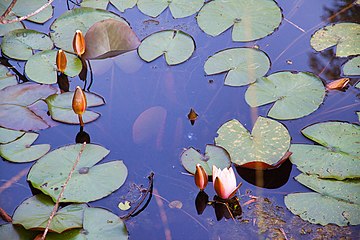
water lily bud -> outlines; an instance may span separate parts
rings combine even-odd
[[[81,56],[85,51],[85,40],[83,35],[81,31],[77,29],[73,39],[73,49],[75,53],[79,56]]]
[[[82,89],[78,86],[77,87],[73,96],[72,105],[73,111],[77,114],[79,118],[80,126],[84,126],[83,120],[82,119],[82,115],[85,111],[87,106],[87,102],[85,94]]]
[[[195,183],[200,190],[202,191],[206,188],[208,181],[208,177],[203,167],[199,164],[197,164],[194,178],[195,179]]]
[[[58,50],[56,57],[56,62],[57,68],[59,72],[64,73],[65,70],[67,65],[67,59],[65,54],[63,50],[59,49],[61,50]]]

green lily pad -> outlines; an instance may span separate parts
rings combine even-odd
[[[116,56],[127,52],[136,49],[140,45],[140,41],[134,32],[127,23],[113,19],[108,19],[96,23],[88,30],[85,37],[86,47],[86,53],[82,56],[86,59],[102,59]]]
[[[1,90],[6,87],[10,86],[15,85],[17,84],[17,80],[15,75],[12,74],[6,66],[0,64],[0,90]]]
[[[331,47],[336,46],[336,57],[345,57],[360,54],[360,34],[359,36],[360,28],[360,24],[354,23],[338,23],[326,26],[321,29],[317,30],[313,35],[310,42],[312,47],[317,51],[321,51]]]
[[[87,202],[96,200],[104,197],[121,187],[127,176],[127,169],[122,161],[116,161],[108,162],[103,164],[95,165],[110,152],[101,146],[92,144],[87,144],[82,154],[78,164],[65,190],[60,202]],[[79,154],[82,144],[76,144],[59,148],[49,153],[37,161],[31,168],[27,178],[33,186],[51,197],[54,201],[57,199],[62,187],[66,180]]]
[[[16,226],[10,223],[8,224],[6,224],[0,225],[0,236],[5,240],[25,240],[34,239],[35,237],[38,233],[34,231],[29,231],[25,230],[22,226]]]
[[[253,41],[264,37],[270,34],[276,30],[282,21],[282,14],[281,10],[275,2],[271,0],[226,0],[228,1],[220,0],[215,0],[207,3],[200,11],[197,17],[197,21],[200,28],[206,33],[212,36],[216,36],[220,34],[233,26],[232,33],[232,41]]]
[[[270,61],[266,54],[262,51],[251,48],[233,48],[218,52],[212,56],[205,62],[204,69],[207,75],[219,74],[220,73],[227,72],[225,80],[225,85],[234,86],[243,86],[255,82],[257,78],[264,76],[270,68]]]
[[[355,76],[360,75],[360,56],[356,56],[358,57],[352,58],[353,59],[347,61],[343,66],[343,74],[347,76]]]
[[[28,78],[36,82],[46,84],[53,84],[57,82],[57,74],[56,59],[57,51],[53,50],[47,50],[45,51],[39,52],[34,55],[30,57],[25,66],[25,72]],[[73,77],[79,74],[82,68],[82,64],[80,59],[74,55],[69,53],[65,53],[67,60],[67,65],[64,73],[68,76]]]
[[[15,23],[4,24],[0,24],[0,37],[4,36],[5,35],[14,30],[19,29],[23,29],[25,28],[22,22],[13,22]],[[8,17],[6,18],[4,19],[11,19]]]
[[[48,234],[46,240],[62,240],[64,239],[69,240],[97,240],[101,239],[112,240],[124,240],[128,239],[128,233],[125,224],[119,217],[112,213],[104,209],[98,208],[86,208],[84,212],[84,216],[83,229],[76,229],[65,232],[61,234],[51,233]]]
[[[5,159],[12,162],[28,162],[36,160],[45,155],[50,149],[50,144],[43,144],[31,146],[36,139],[37,139],[38,135],[37,133],[25,133],[22,137],[16,140],[9,143],[0,145],[0,155]]]
[[[182,63],[189,59],[193,53],[195,48],[195,42],[191,36],[179,30],[165,30],[153,34],[144,39],[140,45],[138,49],[139,56],[146,62],[150,62],[163,55],[165,55],[165,59],[168,65],[174,65]]]
[[[76,30],[80,30],[85,35],[88,30],[91,26],[97,22],[107,19],[115,19],[126,23],[126,21],[117,15],[113,13],[101,9],[87,8],[81,7],[83,8],[76,8],[72,10],[66,12],[54,21],[50,28],[50,35],[54,42],[57,47],[64,50],[69,52],[73,52],[72,42]]]
[[[132,8],[136,5],[137,1],[138,0],[84,0],[81,2],[81,6],[84,7],[89,7],[101,9],[106,9],[109,3],[110,3],[121,12],[123,12],[127,9]]]
[[[53,120],[70,124],[79,124],[78,115],[73,112],[72,105],[72,101],[74,92],[67,92],[60,94],[56,94],[49,96],[46,100],[50,114]],[[104,99],[100,96],[93,93],[85,92],[86,97],[87,101],[87,108],[92,107],[104,105],[105,103]],[[90,110],[86,110],[83,115],[83,119],[84,123],[88,123],[94,121],[101,116],[100,114]]]
[[[172,1],[164,0],[138,0],[137,5],[140,11],[145,14],[152,17],[156,17],[162,13],[168,6],[174,18],[182,18],[190,16],[194,14],[200,10],[204,3],[204,0],[170,0]]]
[[[9,143],[19,138],[25,134],[25,132],[21,131],[13,130],[0,127],[0,144],[4,144]]]
[[[195,174],[196,169],[196,165],[199,164],[203,167],[208,176],[212,176],[212,166],[214,165],[221,169],[227,168],[231,166],[231,162],[229,154],[224,148],[218,146],[210,145],[206,145],[205,154],[203,155],[198,151],[191,147],[185,150],[181,155],[181,162],[185,169],[190,173]]]
[[[360,198],[359,194],[360,190],[360,180],[357,179],[353,180],[348,180],[342,181],[330,179],[323,179],[319,178],[315,175],[301,174],[294,178],[302,184],[316,192],[326,196],[332,197],[337,199],[360,205]]]
[[[293,153],[290,159],[293,164],[297,165],[300,171],[309,174],[315,174],[323,178],[332,178],[340,180],[348,178],[360,178],[360,143],[358,139],[360,139],[360,126],[342,122],[325,122],[312,125],[302,130],[302,133],[308,138],[321,145],[292,144],[290,150]]]
[[[310,114],[319,108],[325,96],[325,88],[321,80],[315,75],[311,73],[303,72],[294,73],[290,72],[279,72],[270,75],[267,77],[259,78],[254,84],[250,85],[246,92],[245,97],[247,103],[252,107],[256,107],[275,102],[268,114],[270,117],[283,120],[300,118]]]
[[[49,50],[53,48],[53,43],[49,36],[43,33],[34,30],[24,29],[18,29],[10,32],[4,36],[1,46],[3,54],[11,58],[19,60],[28,60],[33,54],[34,50]],[[37,66],[39,67],[39,63]]]
[[[265,163],[269,165],[276,165],[288,151],[290,144],[290,136],[287,130],[280,122],[259,116],[255,123],[251,134],[240,122],[234,119],[227,122],[220,127],[217,132],[218,136],[215,139],[216,144],[226,149],[230,155],[231,160],[234,164],[241,165],[247,164],[255,162]]]
[[[12,12],[16,15],[20,17],[25,16],[29,14],[34,12],[48,2],[48,0],[17,0],[17,1],[12,10]],[[33,16],[32,16],[26,20],[38,23],[43,23],[50,19],[51,18],[53,13],[53,9],[51,5],[50,5],[44,9],[40,12]],[[1,13],[5,12],[5,9],[10,5],[11,1],[1,1],[0,4],[0,11]]]
[[[51,126],[51,125],[46,118],[43,118],[38,115],[33,108],[37,101],[45,98],[50,95],[55,93],[57,90],[53,87],[49,85],[42,85],[30,83],[21,84],[10,86],[0,90],[0,126],[10,129],[17,130],[23,130],[27,131],[32,130],[38,130],[47,128]]]
[[[27,199],[15,210],[13,217],[13,224],[18,224],[22,225],[26,229],[45,229],[50,216],[52,211],[55,204],[49,197],[42,194],[38,194]],[[82,226],[84,210],[87,208],[87,204],[72,204],[58,210],[55,215],[50,225],[49,230],[55,232],[60,233],[66,230],[76,228],[81,228]]]
[[[356,225],[360,224],[360,206],[356,204],[353,204],[330,197],[321,195],[321,194],[313,192],[307,193],[298,193],[288,194],[285,198],[285,205],[293,214],[298,215],[304,220],[311,222],[311,223],[325,225],[332,223],[341,226]]]

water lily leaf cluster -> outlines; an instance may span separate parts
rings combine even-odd
[[[266,54],[263,51],[252,48],[233,48],[220,51],[212,56],[205,62],[204,69],[207,75],[219,74],[220,73],[227,72],[225,79],[225,85],[234,86],[243,86],[255,82],[257,78],[264,76],[270,68],[270,61]]]
[[[75,171],[66,188],[60,202],[90,202],[105,197],[122,186],[127,176],[127,169],[123,162],[118,160],[109,162],[102,164],[96,164],[110,152],[102,146],[91,144],[87,144],[76,167]],[[55,201],[58,197],[63,185],[67,179],[68,175],[74,164],[80,151],[82,144],[75,144],[62,147],[52,151],[37,161],[30,170],[27,178],[33,186],[49,196]]]
[[[42,85],[31,83],[24,83],[22,84],[12,85],[0,90],[0,126],[10,129],[27,131],[32,130],[38,130],[47,128],[51,126],[51,124],[46,117],[42,117],[40,113],[38,115],[39,109],[35,107],[39,101],[44,99],[53,94],[57,92],[57,89],[49,85]]]
[[[50,144],[43,144],[31,146],[35,141],[38,137],[38,133],[30,133],[32,132],[27,133],[20,131],[11,130],[3,128],[0,128],[0,137],[7,142],[0,144],[0,155],[5,159],[12,162],[28,162],[36,160],[45,155],[50,149]]]
[[[153,34],[143,39],[138,49],[139,56],[146,62],[150,62],[163,55],[165,56],[165,59],[168,65],[175,65],[184,62],[190,58],[193,53],[195,49],[195,43],[192,37],[184,32],[177,30],[165,30]]]
[[[354,23],[337,23],[335,24],[329,25],[322,28],[315,32],[311,38],[310,42],[312,47],[317,51],[321,51],[331,47],[336,46],[336,57],[344,57],[356,55],[360,55],[360,35],[358,34],[360,30],[360,24]]]
[[[46,238],[51,240],[64,239],[86,239],[90,240],[97,239],[128,239],[128,235],[126,227],[124,223],[119,217],[104,209],[88,207],[86,204],[71,204],[59,209],[56,213],[49,227],[50,232]],[[26,229],[44,230],[54,206],[51,198],[42,194],[38,194],[25,200],[15,211],[13,218],[13,223],[24,227],[25,229],[19,226],[15,226],[11,224],[7,224],[0,226],[0,232],[1,236],[12,236],[6,239],[29,239],[37,233],[33,231],[26,231]]]
[[[358,169],[360,168],[360,144],[358,140],[360,137],[360,128],[358,125],[341,122],[325,122],[312,125],[302,130],[303,135],[319,144],[320,145],[292,144],[290,150],[294,153],[289,159],[304,173],[294,178],[299,182],[316,192],[288,194],[285,198],[285,204],[293,213],[310,222],[325,225],[331,223],[341,226],[354,225],[360,224],[359,218],[360,214],[360,201],[359,197],[360,181],[358,180],[360,176]]]
[[[315,111],[320,105],[322,103],[325,96],[325,88],[320,78],[311,73],[303,72],[294,73],[285,71],[272,74],[266,77],[260,78],[247,89],[245,96],[246,102],[252,107],[256,107],[275,102],[268,114],[270,117],[283,120],[288,119],[294,119],[303,117]]]
[[[78,116],[74,112],[72,108],[72,101],[74,92],[70,91],[72,92],[68,92],[60,94],[54,94],[46,98],[45,100],[48,106],[49,112],[53,120],[65,123],[72,124],[79,124]],[[89,108],[104,105],[105,103],[104,99],[100,96],[96,94],[88,92],[84,92],[87,100],[87,107]],[[82,116],[84,123],[88,123],[94,121],[101,116],[99,113],[86,109]]]
[[[276,30],[282,21],[282,14],[281,10],[275,2],[271,0],[216,0],[206,3],[197,16],[197,21],[200,28],[206,33],[212,36],[217,36],[228,29],[232,27],[232,40],[245,42],[260,39],[270,34]]]
[[[183,151],[181,155],[181,162],[185,169],[190,173],[195,174],[197,164],[200,164],[203,168],[208,176],[212,176],[212,169],[214,165],[221,169],[227,168],[231,166],[231,162],[230,157],[227,151],[223,148],[219,146],[211,145],[206,145],[205,153],[204,155],[195,149],[191,147]]]
[[[223,124],[217,131],[218,137],[215,138],[216,145],[223,147],[230,154],[231,160],[234,164],[251,168],[259,168],[263,169],[276,167],[279,162],[288,151],[290,146],[290,136],[288,131],[284,125],[274,120],[259,116],[254,125],[251,133],[237,120],[233,119]]]

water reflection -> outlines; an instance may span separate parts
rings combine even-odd
[[[75,138],[75,142],[78,143],[82,143],[87,142],[85,143],[90,143],[90,135],[86,132],[84,131],[84,127],[82,126],[80,126],[80,129]]]
[[[286,184],[289,179],[290,174],[292,169],[292,163],[288,159],[277,168],[273,169],[263,170],[258,170],[241,167],[236,167],[238,174],[247,182],[256,186],[269,189],[273,189],[278,188]]]

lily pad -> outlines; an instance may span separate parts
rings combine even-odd
[[[34,231],[29,231],[25,230],[22,226],[16,226],[10,223],[8,224],[6,224],[0,225],[0,237],[1,235],[2,239],[15,240],[25,240],[34,239],[34,238],[38,233]]]
[[[197,17],[197,21],[200,28],[206,33],[212,36],[216,36],[220,34],[233,26],[232,33],[232,41],[253,41],[264,37],[275,31],[279,26],[282,20],[282,14],[281,10],[275,2],[271,0],[215,0],[207,3],[200,11]]]
[[[102,146],[91,144],[87,144],[81,156],[78,164],[65,190],[60,202],[87,202],[96,200],[104,197],[121,187],[127,176],[127,169],[122,161],[116,161],[108,162],[103,164],[95,165],[110,152]],[[49,153],[37,161],[31,168],[27,178],[33,186],[51,197],[54,201],[57,199],[62,187],[66,180],[79,154],[82,144],[76,144],[59,148]]]
[[[191,36],[179,30],[165,30],[153,34],[144,39],[140,45],[138,49],[139,56],[146,62],[150,62],[163,55],[165,55],[165,59],[168,65],[175,65],[184,62],[190,58],[193,53],[195,49],[195,42]]]
[[[31,146],[36,139],[37,139],[38,135],[37,133],[26,133],[18,139],[9,143],[0,145],[0,155],[5,159],[12,162],[28,162],[36,160],[45,155],[50,149],[50,144],[43,144]]]
[[[28,60],[33,54],[34,50],[49,50],[53,48],[53,43],[49,36],[43,33],[34,30],[24,29],[18,29],[10,32],[4,36],[1,46],[3,54],[11,58],[19,60]]]
[[[16,15],[20,17],[25,16],[29,14],[34,12],[48,2],[48,0],[17,0],[17,1],[12,10],[12,12]],[[51,5],[50,5],[44,9],[40,12],[33,16],[32,16],[26,20],[32,21],[38,23],[43,23],[50,19],[51,18],[53,13],[53,9]],[[6,8],[10,5],[11,1],[1,1],[0,4],[0,12],[4,13]]]
[[[315,32],[311,38],[310,42],[312,47],[317,51],[321,51],[331,47],[336,46],[336,57],[345,57],[360,54],[360,34],[359,36],[360,28],[360,24],[354,23],[338,23],[330,25],[324,27]]]
[[[70,124],[79,124],[79,120],[77,114],[75,114],[72,108],[72,99],[75,92],[68,92],[60,94],[55,94],[48,97],[45,101],[47,102],[49,111],[51,116],[53,120]],[[87,107],[92,107],[104,105],[105,103],[104,99],[100,96],[93,93],[85,92],[86,97],[87,101]],[[101,116],[100,114],[90,110],[86,110],[83,115],[83,119],[84,123],[88,123],[94,121]]]
[[[312,192],[307,193],[295,193],[285,196],[285,205],[293,214],[298,215],[304,220],[311,222],[311,223],[325,225],[332,223],[341,226],[355,225],[360,224],[360,206],[356,204],[353,204],[330,197],[322,195],[318,193]]]
[[[13,217],[13,224],[18,224],[22,225],[26,229],[45,229],[50,216],[52,211],[55,204],[49,197],[42,194],[38,194],[27,199],[15,210]],[[84,210],[87,208],[86,204],[72,204],[58,210],[55,215],[50,225],[49,230],[55,232],[60,233],[66,230],[76,228],[81,228],[82,226]]]
[[[294,178],[302,184],[316,192],[326,196],[332,197],[337,199],[360,205],[360,198],[359,194],[360,190],[360,180],[357,179],[353,180],[348,180],[342,181],[330,179],[323,179],[319,178],[315,175],[301,174]]]
[[[214,165],[221,169],[227,168],[231,166],[231,162],[229,153],[223,148],[218,146],[210,145],[206,145],[205,153],[204,155],[192,147],[185,150],[181,155],[181,162],[185,169],[190,173],[195,174],[196,169],[196,165],[199,164],[203,167],[208,176],[212,176],[212,166]]]
[[[280,122],[259,116],[255,123],[251,134],[240,122],[234,119],[227,122],[220,127],[217,132],[218,136],[215,139],[216,144],[226,149],[230,155],[232,163],[239,165],[243,165],[255,162],[264,163],[270,165],[276,165],[288,151],[290,144],[290,136],[287,130]]]
[[[104,209],[98,208],[86,208],[84,212],[84,216],[83,229],[76,229],[65,232],[61,234],[51,233],[48,234],[46,240],[61,240],[65,239],[70,240],[80,240],[78,239],[87,240],[96,240],[100,239],[113,240],[124,240],[128,239],[128,233],[126,227],[124,223],[119,217],[108,211]]]
[[[311,73],[305,72],[291,73],[293,72],[278,72],[265,77],[259,78],[254,84],[250,85],[246,92],[245,97],[247,103],[252,107],[256,107],[275,102],[274,104],[268,113],[268,116],[277,119],[286,120],[300,118],[308,115],[318,109],[324,98],[325,94],[325,88],[321,80],[315,75]]]
[[[312,125],[302,130],[302,133],[308,138],[323,146],[316,145],[298,144],[292,144],[290,150],[293,154],[290,158],[291,162],[296,165],[300,171],[309,174],[315,174],[323,178],[332,178],[341,180],[348,178],[360,178],[360,143],[358,139],[360,139],[360,126],[342,122],[325,122]]]
[[[32,130],[38,130],[47,128],[52,125],[48,123],[45,118],[42,118],[35,113],[32,107],[36,102],[47,97],[52,94],[54,94],[57,90],[53,87],[49,85],[42,85],[30,83],[17,84],[19,85],[10,86],[0,90],[0,126],[10,129],[17,130],[23,130],[27,131]]]
[[[225,85],[234,86],[243,86],[255,82],[257,78],[264,76],[270,68],[270,61],[266,54],[262,51],[251,48],[233,48],[218,52],[212,56],[205,62],[204,69],[207,75],[219,74],[220,73],[227,72],[225,80]]]
[[[26,133],[22,131],[18,131],[4,128],[0,127],[0,144],[4,144],[9,143],[19,138],[25,134]]]
[[[89,7],[102,9],[106,9],[109,3],[110,3],[121,12],[123,12],[127,9],[132,8],[136,5],[137,1],[138,0],[84,0],[81,2],[81,6],[84,7]]]
[[[86,59],[102,59],[116,56],[135,49],[140,45],[140,41],[134,32],[127,23],[113,19],[108,19],[96,23],[88,30],[85,37],[86,47],[86,53],[82,56]]]
[[[14,30],[19,29],[23,29],[25,28],[22,22],[13,22],[15,23],[4,24],[0,24],[0,37],[1,37]],[[10,18],[6,18],[4,19],[8,19]]]
[[[356,56],[358,57],[353,58],[345,63],[343,66],[343,74],[347,76],[355,76],[360,75],[360,56]]]
[[[162,13],[168,6],[174,18],[182,18],[190,16],[194,14],[200,10],[204,3],[204,0],[170,0],[172,1],[164,0],[138,0],[137,5],[140,11],[147,15],[152,17],[156,17]]]
[[[107,19],[115,19],[126,23],[126,21],[117,15],[113,13],[101,9],[87,8],[81,7],[83,8],[76,8],[72,10],[66,12],[54,21],[50,28],[50,35],[54,42],[57,47],[64,50],[69,52],[73,52],[72,42],[76,30],[80,30],[84,35],[91,26],[97,22]]]
[[[1,90],[6,87],[10,86],[15,85],[17,84],[17,80],[15,75],[12,74],[6,66],[0,64],[0,90]]]
[[[48,50],[37,53],[31,57],[30,57],[25,66],[25,72],[28,78],[36,82],[46,84],[53,84],[57,82],[57,76],[56,57],[57,51],[53,50]],[[79,74],[82,68],[82,64],[80,59],[76,56],[69,53],[65,53],[67,60],[67,64],[66,68],[64,72],[67,76],[73,77]]]

